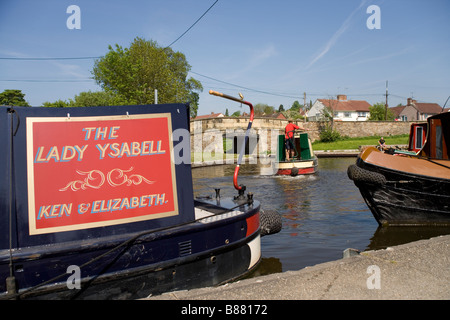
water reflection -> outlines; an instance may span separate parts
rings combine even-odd
[[[319,171],[314,175],[292,177],[288,176],[274,176],[272,167],[265,165],[245,164],[240,168],[238,182],[244,184],[265,209],[277,210],[283,216],[283,228],[280,233],[262,238],[262,248],[263,260],[255,274],[259,275],[291,270],[296,270],[320,263],[342,258],[342,251],[350,247],[361,251],[379,249],[450,233],[450,227],[399,227],[379,228],[376,222],[357,189],[346,173],[348,166],[355,162],[355,158],[319,158]],[[220,188],[222,196],[234,196],[236,192],[231,184],[235,165],[223,165],[192,169],[195,196],[215,195],[214,188]]]

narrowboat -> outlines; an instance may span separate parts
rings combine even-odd
[[[278,231],[261,220],[267,220],[259,202],[242,188],[237,196],[218,196],[205,199],[194,199],[190,159],[189,106],[184,104],[89,107],[82,108],[0,107],[1,152],[0,166],[3,178],[0,184],[0,299],[135,299],[170,291],[217,285],[245,275],[257,266],[261,257],[261,236],[278,232],[282,221],[275,215]]]
[[[286,159],[285,136],[284,134],[278,136],[277,160],[278,164],[277,175],[288,175],[292,176],[312,174],[316,173],[318,168],[318,160],[314,153],[308,134],[305,132],[295,132],[293,137],[294,153],[294,157],[288,160]]]
[[[350,179],[354,182],[378,223],[383,226],[392,225],[398,226],[427,225],[450,225],[450,150],[449,146],[450,138],[450,112],[445,112],[428,118],[426,127],[418,126],[411,128],[413,135],[418,131],[427,133],[424,145],[418,152],[390,149],[383,152],[373,147],[369,147],[361,152],[357,159],[356,164],[350,165],[347,172]],[[420,144],[422,137],[411,136],[409,140]]]

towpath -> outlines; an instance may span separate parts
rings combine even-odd
[[[220,286],[173,292],[147,298],[151,300],[298,300],[306,299],[321,300],[347,299],[370,300],[404,299],[423,300],[435,299],[440,300],[450,300],[450,234],[426,240],[422,240],[381,250],[367,251],[338,260],[320,264],[295,271],[290,271],[252,278]]]

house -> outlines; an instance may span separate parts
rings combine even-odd
[[[403,121],[421,121],[425,120],[430,116],[438,114],[442,112],[442,108],[439,104],[435,103],[426,103],[418,102],[408,97],[406,106],[401,106],[390,108],[395,114],[397,119]]]
[[[314,103],[311,108],[307,113],[307,116],[310,121],[315,121],[319,120],[324,119],[323,110],[326,108],[333,110],[333,119],[340,121],[365,121],[369,118],[371,105],[367,101],[359,100],[347,100],[347,95],[338,95],[337,100],[331,99],[317,99]]]
[[[224,114],[220,113],[217,113],[211,112],[211,114],[197,116],[196,115],[195,120],[202,119],[213,118],[217,118],[224,117]]]
[[[405,108],[407,106],[398,106],[394,107],[390,107],[389,110],[391,110],[393,112],[396,121],[407,121],[406,118],[406,116],[404,120],[402,120],[402,116],[400,116]]]

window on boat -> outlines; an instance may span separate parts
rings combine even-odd
[[[416,127],[416,133],[415,138],[416,136],[415,143],[415,149],[420,149],[422,148],[423,136],[423,128],[421,127]]]
[[[442,159],[443,152],[442,147],[442,127],[439,125],[437,125],[436,128],[436,158],[441,159]]]

